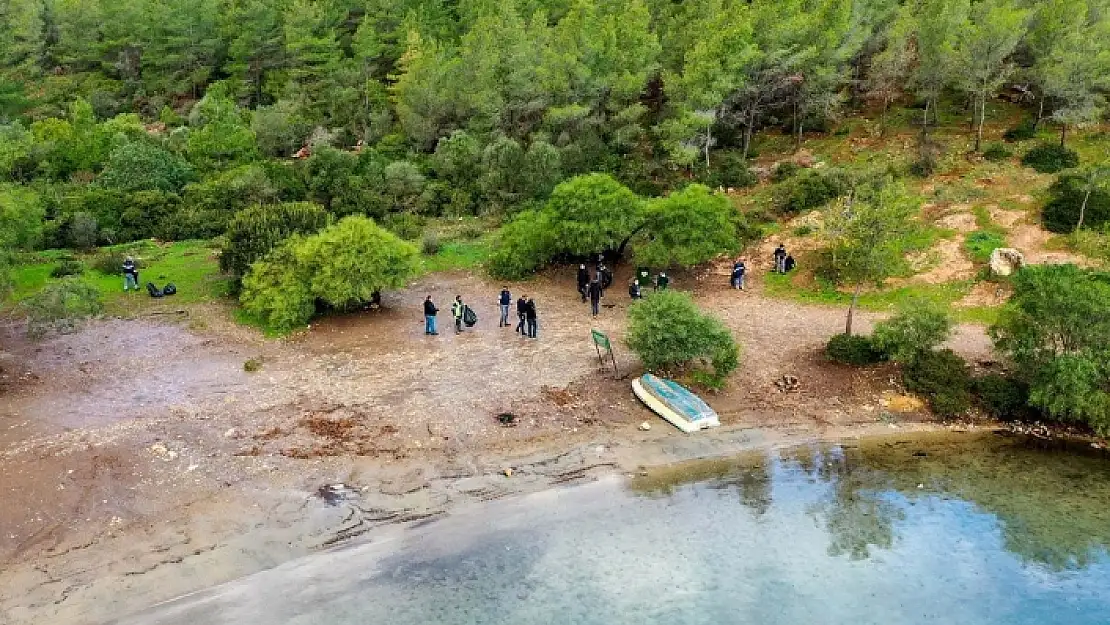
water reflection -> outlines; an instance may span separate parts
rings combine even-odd
[[[823,488],[822,495],[806,509],[828,535],[828,554],[862,561],[880,550],[890,550],[898,539],[898,523],[906,519],[906,506],[934,499],[964,501],[997,518],[1005,548],[1024,561],[1054,570],[1079,569],[1104,556],[1110,541],[1110,455],[1083,445],[992,434],[972,437],[924,436],[908,440],[874,439],[851,445],[816,445],[793,448],[769,455],[761,454],[723,460],[698,461],[654,470],[632,481],[633,490],[651,496],[667,496],[694,482],[711,491],[737,492],[740,500],[757,518],[766,514],[773,505],[776,475],[779,482],[802,478]]]

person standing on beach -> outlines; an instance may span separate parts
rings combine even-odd
[[[537,329],[538,323],[536,305],[533,298],[528,298],[526,305],[527,336],[534,339],[537,338]]]
[[[425,335],[429,335],[433,336],[438,335],[436,323],[436,317],[438,313],[438,310],[434,304],[430,295],[428,295],[424,302],[424,312],[426,323]]]
[[[577,282],[577,289],[582,299],[583,304],[587,301],[587,295],[588,285],[590,281],[589,272],[585,264],[581,264],[578,269],[576,278]]]
[[[456,334],[462,333],[463,318],[465,307],[461,299],[461,295],[457,295],[452,306],[452,311],[455,323]]]
[[[631,299],[635,300],[642,299],[642,295],[641,288],[639,280],[634,280],[629,287],[629,294]]]
[[[507,287],[503,286],[499,298],[500,315],[499,327],[510,327],[509,316],[510,308],[512,303],[511,294]]]
[[[599,312],[600,301],[603,295],[603,290],[599,281],[600,280],[595,279],[588,285],[588,294],[591,306],[592,316],[598,316]]]
[[[737,260],[733,267],[732,276],[732,287],[738,290],[745,290],[745,279],[746,267],[743,260]]]
[[[527,299],[523,294],[516,302],[516,308],[518,316],[518,323],[514,331],[524,336],[526,332],[526,325]]]
[[[125,279],[125,292],[132,288],[136,291],[139,291],[138,278],[138,272],[137,265],[132,256],[127,256],[122,266]]]

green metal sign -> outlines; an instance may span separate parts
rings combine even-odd
[[[611,342],[608,336],[602,332],[592,328],[591,335],[600,363],[604,369],[605,364],[605,360],[602,353],[602,349],[606,350],[611,359],[614,369],[614,375],[618,374],[618,369],[614,354],[612,349]]]

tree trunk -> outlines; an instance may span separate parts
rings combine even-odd
[[[713,118],[707,124],[707,130],[704,153],[705,151],[705,162],[707,173],[710,167],[710,156],[711,134],[711,130],[713,122]]]
[[[747,161],[748,157],[752,134],[755,114],[754,107],[748,113],[748,119],[744,133],[743,145],[742,160]]]
[[[795,140],[794,143],[794,152],[796,152],[800,149],[801,139],[801,122],[799,117],[797,96],[796,92],[793,104],[793,124]]]
[[[985,112],[985,96],[981,96],[978,107],[978,119],[977,132],[975,142],[975,151],[980,153],[983,131]]]
[[[923,116],[922,130],[921,134],[921,138],[923,142],[928,138],[928,132],[929,114],[930,104],[931,100],[927,99],[925,105]]]
[[[1060,147],[1062,148],[1066,147],[1066,141],[1067,123],[1061,124],[1061,128]]]
[[[1076,228],[1077,233],[1082,227],[1084,222],[1085,214],[1085,210],[1092,192],[1092,190],[1089,186],[1085,194],[1084,199],[1081,205],[1078,222]]]
[[[879,127],[880,133],[880,138],[884,138],[886,130],[886,118],[890,102],[888,98],[884,97],[883,104],[880,115]]]
[[[1043,117],[1045,106],[1046,97],[1042,92],[1040,100],[1038,112],[1034,122],[1033,129],[1035,131],[1038,129]]]
[[[856,286],[848,312],[846,321],[845,332],[846,335],[851,336],[853,323],[854,311],[858,303],[859,296],[862,289],[863,283],[861,282]]]

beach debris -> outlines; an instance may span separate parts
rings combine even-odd
[[[782,392],[792,392],[798,390],[800,383],[797,377],[792,375],[784,375],[773,383]]]
[[[497,415],[497,419],[501,425],[507,427],[516,425],[516,415],[511,412],[502,412]]]
[[[230,439],[237,439],[242,437],[241,431],[237,428],[233,427],[224,432],[224,437]]]
[[[318,488],[315,494],[329,506],[338,506],[340,503],[359,498],[359,490],[342,483],[336,483],[334,484],[325,484]]]
[[[508,467],[503,470],[503,474],[507,477],[511,477],[513,473],[512,467]]]
[[[638,428],[641,431],[650,431],[651,429],[651,425],[650,423],[645,421],[640,424]]]

